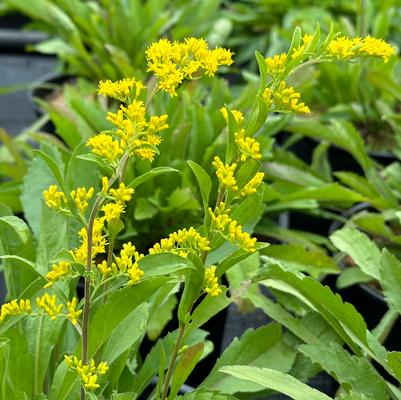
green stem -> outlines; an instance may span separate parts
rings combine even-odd
[[[171,377],[173,373],[178,354],[179,350],[181,346],[185,331],[185,325],[180,325],[177,339],[174,346],[173,351],[165,378],[162,393],[161,400],[165,400],[167,397],[170,381]]]
[[[377,326],[374,328],[372,332],[376,339],[382,344],[385,342],[393,327],[399,317],[399,313],[393,309],[389,309],[384,315]]]
[[[43,326],[44,316],[39,317],[39,322],[38,329],[36,337],[35,354],[34,378],[34,398],[37,394],[41,393],[41,391],[39,387],[39,375],[40,365],[39,365],[41,357],[41,352],[40,348]]]

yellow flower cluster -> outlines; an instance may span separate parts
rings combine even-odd
[[[106,244],[107,244],[106,239],[103,233],[105,218],[101,217],[102,218],[95,218],[93,226],[92,239],[92,260],[99,254],[104,253]],[[79,248],[75,249],[72,253],[76,262],[85,265],[87,260],[87,232],[86,228],[81,228],[78,234],[81,240],[81,244]]]
[[[116,113],[109,112],[107,118],[116,127],[112,134],[104,132],[93,137],[88,140],[87,146],[90,147],[93,153],[104,158],[115,167],[125,151],[131,156],[135,156],[141,159],[153,161],[157,151],[155,147],[161,143],[162,139],[157,133],[162,131],[168,128],[167,120],[168,116],[166,114],[159,116],[151,116],[148,122],[146,118],[146,110],[144,102],[138,98],[145,85],[134,80],[135,84],[135,92],[129,97],[124,98],[128,103],[120,106]],[[118,88],[119,82],[109,82],[108,87],[114,85]],[[120,101],[125,101],[121,97]],[[139,84],[140,90],[137,89]]]
[[[26,315],[31,314],[32,310],[30,300],[23,300],[23,299],[18,302],[17,300],[12,300],[11,302],[3,304],[1,307],[0,316],[0,323],[8,316],[21,315],[25,314]]]
[[[269,88],[265,88],[264,92],[262,96],[268,107],[274,107],[274,111],[281,112],[294,112],[300,114],[307,113],[311,113],[309,108],[304,102],[299,103],[300,93],[296,92],[292,86],[286,86],[286,81],[281,81],[278,86],[277,89],[273,90]]]
[[[46,274],[46,278],[48,282],[44,287],[44,288],[48,288],[54,285],[58,280],[71,274],[71,266],[70,262],[62,261],[57,264],[53,264],[52,266],[52,270],[50,271]]]
[[[216,266],[205,267],[204,284],[204,292],[211,295],[213,297],[219,296],[220,295],[222,291],[218,283],[218,280],[216,276]]]
[[[67,302],[67,306],[68,314],[66,315],[61,313],[64,304],[57,304],[57,299],[55,295],[51,296],[47,292],[41,297],[36,297],[36,303],[38,314],[34,315],[43,315],[43,312],[49,316],[54,321],[58,316],[62,315],[68,318],[73,324],[77,324],[77,319],[83,311],[81,310],[76,310],[77,304],[77,300],[75,297],[69,302]],[[31,303],[29,299],[16,301],[16,299],[2,305],[0,315],[0,324],[7,316],[22,315],[33,315]]]
[[[103,375],[107,372],[109,368],[106,362],[100,362],[97,366],[92,358],[89,364],[85,364],[75,356],[69,355],[71,356],[64,355],[64,359],[68,367],[76,371],[80,377],[82,383],[85,389],[89,391],[94,391],[101,386],[97,383],[98,375]]]
[[[248,252],[255,252],[256,238],[252,238],[248,233],[242,231],[242,227],[237,221],[232,219],[229,215],[230,209],[226,209],[223,202],[216,208],[214,212],[210,207],[209,212],[211,218],[212,224],[224,237],[232,243],[241,247]]]
[[[155,244],[149,251],[150,254],[155,254],[165,252],[171,252],[179,255],[183,257],[187,257],[188,251],[192,250],[199,255],[204,252],[210,250],[210,243],[208,239],[202,236],[191,226],[188,230],[186,229],[178,230],[178,232],[171,233],[168,238],[165,238],[160,241],[160,243]]]
[[[108,179],[107,177],[102,177],[102,193],[112,199],[116,202],[110,202],[102,206],[101,211],[105,212],[104,213],[104,218],[108,223],[113,219],[118,219],[125,209],[125,203],[130,201],[133,193],[134,193],[134,189],[125,186],[125,184],[121,182],[117,189],[109,188]]]
[[[124,205],[120,203],[119,203],[110,202],[102,206],[101,211],[105,212],[104,213],[104,217],[107,222],[109,222],[114,219],[118,219],[120,216],[124,211]]]
[[[93,196],[94,192],[94,188],[90,187],[88,191],[84,187],[80,187],[75,190],[71,191],[71,196],[75,202],[76,206],[81,213],[84,213],[86,209],[88,206],[88,200],[90,200]]]
[[[364,38],[357,37],[352,39],[344,36],[341,36],[330,42],[326,51],[328,55],[338,59],[347,60],[355,57],[364,56],[372,56],[382,58],[386,64],[391,56],[395,54],[395,48],[383,40],[368,36]]]
[[[120,252],[120,257],[116,257],[114,262],[112,263],[111,267],[108,266],[106,261],[104,261],[100,264],[97,265],[97,267],[101,273],[103,278],[104,279],[110,276],[115,276],[126,275],[128,278],[128,284],[131,285],[138,283],[141,278],[145,273],[139,268],[138,261],[144,257],[144,255],[139,253],[134,246],[129,242],[123,245],[123,248]]]
[[[63,192],[59,191],[57,185],[50,185],[48,189],[43,192],[43,195],[46,203],[50,208],[54,208],[60,210],[65,210],[66,208],[67,200]],[[83,214],[88,206],[88,202],[93,196],[94,192],[94,188],[92,187],[87,190],[83,186],[70,192],[72,198],[78,210]]]
[[[100,133],[90,138],[87,143],[87,146],[91,148],[91,152],[105,159],[110,163],[116,163],[123,155],[124,151],[120,144],[118,140],[114,140],[111,136],[105,133]]]
[[[257,187],[263,182],[264,174],[263,172],[258,172],[243,188],[240,193],[241,196],[244,197],[254,193],[256,193]]]
[[[169,93],[172,96],[176,96],[176,89],[182,83],[184,79],[193,79],[193,75],[204,73],[209,76],[214,76],[217,70],[220,65],[231,65],[233,62],[232,57],[233,53],[229,50],[220,47],[210,50],[205,39],[188,38],[181,42],[172,42],[167,39],[162,39],[150,45],[146,52],[148,66],[148,70],[154,73],[158,80],[158,88]]]
[[[287,53],[283,53],[279,55],[274,55],[273,57],[269,57],[265,59],[265,60],[267,67],[268,73],[271,75],[278,74],[284,72],[287,59]]]
[[[234,109],[232,109],[231,112],[233,114],[234,118],[239,126],[241,126],[244,121],[244,117],[242,112],[238,110]],[[228,114],[227,109],[226,107],[222,107],[220,110],[220,111],[224,118],[226,122],[227,124],[228,122]]]
[[[113,98],[118,100],[124,102],[128,101],[129,97],[133,96],[137,97],[140,96],[142,90],[145,89],[143,82],[134,78],[127,78],[114,82],[108,80],[99,82],[98,90],[98,94]]]
[[[229,165],[222,162],[218,156],[215,156],[214,161],[211,163],[216,170],[216,175],[221,185],[225,188],[234,191],[238,189],[236,182],[235,176],[234,176],[237,165],[236,163]]]
[[[126,187],[124,183],[120,182],[118,189],[111,188],[109,191],[110,196],[118,203],[122,203],[122,204],[130,201],[134,192],[133,188]]]
[[[308,44],[312,41],[313,37],[312,35],[306,34],[302,37],[302,43],[304,43],[297,48],[293,49],[292,54],[291,52],[291,57],[293,60],[298,58],[302,56],[305,52],[307,49]]]
[[[58,191],[58,187],[55,185],[50,185],[48,189],[43,192],[43,195],[46,203],[48,207],[57,209],[61,209],[66,202],[66,199],[64,193],[60,191]]]
[[[255,139],[250,137],[245,137],[245,130],[240,128],[240,131],[234,134],[235,142],[241,154],[241,161],[245,161],[250,158],[257,160],[261,159],[262,155],[260,153],[260,146],[259,142]]]
[[[68,310],[67,318],[75,325],[77,322],[77,318],[82,314],[82,310],[77,310],[77,298],[73,296],[72,300],[67,302],[67,312]]]
[[[57,304],[57,300],[56,295],[51,296],[47,293],[46,293],[41,297],[36,298],[36,304],[38,308],[39,313],[41,309],[43,311],[53,320],[55,320],[61,313],[62,307],[63,309],[63,304]]]

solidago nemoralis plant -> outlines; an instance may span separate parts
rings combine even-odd
[[[148,90],[145,83],[133,77],[114,82],[99,82],[98,94],[119,101],[117,112],[109,112],[106,117],[114,127],[89,138],[85,145],[90,152],[85,159],[98,165],[103,173],[97,189],[93,187],[68,188],[55,162],[47,154],[39,153],[51,169],[57,181],[42,192],[45,203],[56,212],[72,218],[81,226],[78,232],[79,246],[71,249],[60,259],[46,267],[44,293],[36,297],[35,305],[31,305],[31,298],[19,298],[1,306],[0,323],[18,316],[58,319],[65,318],[73,325],[79,336],[75,351],[64,355],[64,363],[59,364],[56,372],[58,384],[51,390],[75,393],[80,389],[81,399],[119,389],[118,383],[123,370],[109,347],[116,326],[106,327],[109,315],[103,315],[101,311],[116,312],[120,309],[131,311],[126,302],[132,302],[134,308],[154,302],[163,285],[169,288],[184,282],[184,289],[179,302],[177,313],[179,325],[170,354],[160,355],[159,381],[155,396],[162,400],[174,398],[205,350],[200,342],[188,348],[186,341],[195,330],[232,301],[234,297],[227,297],[227,288],[220,283],[221,276],[230,268],[268,244],[258,242],[247,231],[261,214],[263,195],[262,151],[256,136],[270,112],[309,113],[311,109],[300,100],[300,94],[286,81],[290,74],[308,64],[339,59],[348,60],[369,55],[381,57],[386,61],[394,50],[385,43],[372,38],[358,39],[334,38],[333,33],[321,41],[319,30],[312,36],[303,35],[296,29],[290,51],[267,59],[257,55],[261,77],[259,89],[253,106],[246,117],[240,110],[223,107],[220,112],[226,123],[225,154],[214,154],[212,165],[214,172],[212,176],[191,160],[187,161],[199,185],[204,211],[202,226],[185,228],[172,233],[149,249],[148,255],[141,254],[132,242],[124,243],[120,249],[115,249],[116,239],[124,227],[121,217],[135,194],[135,187],[152,177],[152,172],[138,177],[131,182],[124,181],[129,160],[153,161],[169,123],[167,114],[152,115],[151,103],[161,90],[178,97],[180,84],[203,75],[214,76],[220,65],[229,66],[232,62],[232,53],[224,48],[209,49],[205,40],[192,38],[173,43],[164,38],[147,49],[148,71],[153,73],[157,83]],[[76,296],[69,298],[63,292],[64,282],[76,282],[78,277],[84,277],[84,296],[80,302]],[[136,387],[131,365],[125,378],[135,383],[124,383],[123,387]],[[33,396],[40,394],[44,388],[35,386]],[[126,357],[130,355],[131,348],[124,348]],[[106,383],[113,376],[113,384]]]

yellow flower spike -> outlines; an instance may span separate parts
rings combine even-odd
[[[134,78],[127,78],[114,82],[108,80],[99,82],[98,90],[98,94],[113,98],[122,101],[126,101],[131,94],[133,93],[135,97],[140,96],[142,90],[145,89],[143,82]]]
[[[108,266],[106,261],[104,259],[101,264],[97,264],[97,267],[98,269],[102,275],[103,279],[104,279],[111,275],[112,271],[113,270],[109,267]]]
[[[226,239],[232,243],[241,247],[245,250],[249,252],[255,252],[256,238],[252,238],[247,232],[243,232],[241,225],[239,225],[237,221],[233,220],[229,215],[230,209],[225,209],[225,204],[222,202],[214,211],[209,207],[209,213],[212,222],[212,226],[223,235]]]
[[[38,308],[42,310],[53,320],[55,320],[60,314],[62,310],[63,306],[63,304],[57,304],[57,299],[55,295],[51,296],[47,293],[46,293],[41,297],[36,298],[36,304]]]
[[[395,48],[383,40],[369,36],[361,39],[355,51],[358,56],[373,56],[381,58],[384,60],[384,63],[387,63],[390,57],[395,54]]]
[[[87,192],[86,188],[82,187],[81,188],[77,188],[76,190],[71,191],[71,196],[74,201],[76,205],[76,206],[81,213],[84,213],[87,207],[88,207],[88,203],[87,201],[91,199],[93,196],[94,192],[94,188],[92,186]]]
[[[149,121],[148,131],[148,135],[162,131],[166,129],[168,129],[169,125],[167,124],[168,114],[164,114],[160,116],[152,116]]]
[[[310,109],[303,102],[299,103],[300,93],[296,92],[292,86],[286,86],[286,81],[281,81],[277,89],[278,90],[273,91],[273,99],[275,106],[275,111],[286,112],[294,112],[299,114],[306,113],[310,113]]]
[[[166,39],[162,39],[157,42],[151,44],[146,51],[146,55],[148,66],[148,71],[152,71],[158,79],[158,88],[169,93],[172,96],[176,96],[176,89],[182,83],[184,79],[193,79],[193,75],[203,72],[209,76],[213,76],[220,65],[231,65],[233,61],[231,51],[221,48],[210,50],[207,43],[204,39],[188,38],[181,42],[175,42],[173,43]]]
[[[210,243],[208,239],[201,236],[192,226],[188,230],[186,229],[179,230],[170,234],[168,238],[165,238],[160,241],[160,243],[156,243],[149,251],[150,254],[155,254],[163,252],[171,252],[177,254],[181,256],[186,257],[188,250],[192,250],[199,255],[205,251],[210,251]]]
[[[57,264],[53,264],[52,266],[52,270],[50,271],[46,274],[46,278],[48,282],[44,287],[44,288],[48,288],[54,285],[58,280],[71,274],[71,266],[70,262],[62,261]]]
[[[24,300],[24,299],[18,300],[20,301],[14,299],[11,302],[3,304],[1,307],[0,314],[0,323],[8,316],[19,315],[24,314],[28,315],[32,313],[32,311],[31,304],[29,299]]]
[[[241,126],[244,121],[244,117],[242,112],[238,110],[234,109],[232,109],[231,112],[233,114],[234,118],[239,126]],[[227,124],[228,122],[228,115],[227,108],[225,107],[223,107],[219,109],[224,118]]]
[[[133,285],[139,282],[139,281],[144,274],[144,271],[140,269],[138,263],[134,263],[129,269],[128,267],[127,274],[129,279],[128,283],[129,285]]]
[[[94,221],[92,236],[92,259],[94,259],[97,255],[105,252],[105,247],[107,243],[106,239],[103,233],[105,218],[101,217],[102,218],[96,218]],[[85,228],[81,228],[78,234],[81,240],[81,243],[80,247],[72,251],[75,261],[81,264],[85,265],[87,256],[87,232]]]
[[[156,156],[156,151],[150,148],[144,147],[137,149],[134,150],[134,154],[138,157],[144,160],[148,160],[152,162],[154,159],[155,154]]]
[[[216,175],[221,185],[227,189],[234,191],[238,189],[234,175],[237,164],[235,163],[229,165],[222,162],[218,156],[215,156],[214,161],[211,163],[216,170]]]
[[[58,209],[62,208],[63,203],[67,202],[66,201],[64,193],[60,191],[58,191],[58,187],[55,185],[50,185],[48,189],[43,192],[43,196],[48,207]]]
[[[266,64],[267,66],[268,72],[272,75],[284,72],[285,66],[287,59],[287,53],[283,53],[279,55],[274,55],[273,57],[269,57],[265,59]]]
[[[124,211],[124,206],[120,203],[114,203],[110,202],[102,206],[101,211],[105,212],[104,213],[105,221],[109,222],[113,219],[118,219],[120,216]]]
[[[211,295],[213,297],[219,296],[220,295],[222,291],[218,283],[218,280],[215,273],[216,273],[216,266],[205,267],[204,284],[204,292]]]
[[[64,360],[67,365],[69,368],[73,368],[74,367],[73,356],[69,356],[65,354],[64,356]]]
[[[255,139],[250,137],[245,137],[245,131],[246,130],[242,129],[234,134],[235,142],[241,154],[241,161],[245,161],[250,158],[257,160],[261,159],[262,155],[260,153],[260,146],[259,142]]]
[[[108,368],[107,362],[103,361],[104,362],[100,362],[97,367],[97,373],[101,374],[105,374],[108,371],[109,367]]]
[[[85,389],[91,391],[95,390],[100,387],[100,385],[96,383],[98,375],[96,374],[89,373],[87,374],[83,374],[81,375],[83,384]]]
[[[73,298],[71,301],[67,302],[67,308],[68,312],[67,316],[70,321],[75,325],[77,322],[77,318],[82,314],[82,310],[76,310],[77,304],[77,299],[78,298],[74,297]]]
[[[108,177],[104,176],[102,178],[102,192],[105,196],[106,195],[108,194],[109,186],[109,181]]]
[[[327,48],[327,54],[338,59],[346,60],[351,58],[355,56],[356,54],[354,50],[355,46],[359,43],[359,38],[355,39],[351,39],[347,37],[343,36],[331,41]]]
[[[124,183],[121,182],[118,189],[115,189],[111,188],[109,192],[111,197],[113,197],[116,202],[119,203],[125,203],[130,201],[134,193],[134,189],[132,188],[126,187]]]
[[[118,141],[113,139],[110,135],[103,133],[94,136],[90,138],[86,144],[86,146],[91,147],[92,153],[100,156],[105,159],[109,162],[112,163],[118,160],[122,156],[124,152],[120,145]]]
[[[243,188],[240,193],[241,196],[244,197],[254,193],[256,193],[257,189],[258,186],[263,182],[264,174],[263,172],[258,172]]]

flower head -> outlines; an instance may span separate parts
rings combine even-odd
[[[236,191],[238,188],[234,174],[237,166],[236,162],[230,165],[223,163],[218,156],[215,156],[214,161],[211,163],[216,170],[216,174],[221,185],[227,189],[234,191]]]
[[[222,291],[218,283],[218,280],[216,276],[216,266],[205,267],[204,284],[204,292],[205,292],[210,295],[210,296],[215,297],[220,295]]]
[[[54,285],[58,280],[71,274],[71,266],[70,262],[62,261],[57,264],[53,264],[52,266],[52,270],[47,273],[46,278],[49,282],[43,287],[48,288]]]

